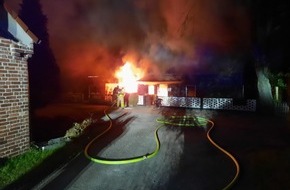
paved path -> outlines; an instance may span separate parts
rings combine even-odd
[[[221,146],[237,158],[241,168],[240,176],[232,189],[242,190],[247,189],[290,189],[290,137],[290,129],[289,120],[271,116],[260,116],[254,113],[197,110],[193,109],[165,108],[157,109],[153,107],[139,106],[132,109],[119,109],[109,114],[113,120],[113,128],[101,138],[94,142],[89,154],[113,158],[124,158],[138,156],[155,150],[154,132],[158,124],[155,119],[165,115],[196,115],[212,119],[215,123],[215,127],[211,134],[213,139]],[[232,161],[225,155],[210,144],[206,137],[206,131],[202,128],[185,128],[168,126],[160,129],[159,134],[161,146],[159,153],[154,157],[141,162],[125,165],[105,165],[94,163],[86,158],[82,152],[60,169],[55,171],[47,178],[37,185],[34,189],[108,189],[113,190],[154,189],[181,189],[212,190],[221,189],[227,185],[235,174],[235,167]],[[109,122],[105,117],[99,117],[98,121],[84,137],[77,147],[81,149],[95,136],[107,128]],[[65,153],[60,152],[60,156]]]
[[[161,144],[161,148],[159,152],[155,157],[136,163],[121,165],[104,165],[91,162],[81,154],[59,172],[58,176],[41,186],[44,189],[131,189],[220,189],[224,187],[234,174],[235,170],[233,163],[224,155],[217,150],[207,141],[204,128],[185,129],[178,127],[164,127],[159,130],[159,136]],[[159,124],[155,120],[165,114],[181,114],[172,108],[166,111],[152,107],[136,107],[132,109],[117,110],[110,115],[114,121],[113,128],[101,138],[94,143],[90,154],[98,154],[98,156],[112,158],[123,158],[139,156],[152,152],[155,148],[154,131]],[[218,178],[216,175],[218,171]]]

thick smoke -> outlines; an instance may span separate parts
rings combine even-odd
[[[115,70],[126,60],[133,60],[137,66],[146,69],[147,74],[152,74],[156,76],[161,76],[166,73],[185,74],[193,72],[193,68],[213,63],[214,61],[204,57],[209,48],[213,51],[224,54],[231,53],[248,45],[250,37],[250,25],[247,13],[247,8],[238,1],[226,0],[114,0],[71,0],[53,1],[41,0],[44,12],[48,18],[48,26],[52,47],[63,75],[69,78],[84,77],[90,75],[96,75],[101,76],[109,80],[113,78]]]

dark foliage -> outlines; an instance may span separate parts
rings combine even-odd
[[[42,106],[54,100],[57,96],[59,92],[59,69],[49,44],[49,36],[47,30],[47,17],[43,14],[41,5],[38,0],[23,0],[19,14],[19,16],[32,32],[41,40],[41,44],[34,44],[34,54],[28,61],[30,92],[30,101],[32,109],[38,107]]]
[[[290,42],[289,34],[290,30],[289,28],[290,20],[290,1],[272,1],[256,0],[252,2],[253,29],[253,39],[255,46],[255,56],[261,66],[266,66],[270,68],[273,72],[289,72],[290,70],[289,63],[288,65],[289,59],[290,51],[288,47],[287,47]]]

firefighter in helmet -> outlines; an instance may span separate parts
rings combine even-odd
[[[120,88],[122,89],[119,89],[117,96],[117,107],[119,107],[124,108],[125,104],[124,106],[124,97],[125,95],[124,88]]]

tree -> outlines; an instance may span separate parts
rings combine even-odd
[[[24,0],[20,6],[19,16],[32,32],[41,40],[41,44],[34,44],[34,54],[28,61],[29,76],[30,92],[30,100],[32,108],[41,106],[51,101],[58,96],[59,88],[59,69],[57,65],[52,51],[49,44],[49,36],[47,30],[47,17],[42,13],[42,9],[39,0]]]
[[[288,28],[290,20],[289,8],[290,8],[288,1],[272,1],[254,0],[252,4],[253,30],[254,63],[255,63],[258,82],[258,86],[260,105],[261,110],[268,112],[272,112],[273,108],[273,103],[272,88],[269,77],[269,73],[284,73],[289,72],[289,51],[287,47],[289,43],[289,38],[286,36],[290,33]]]

